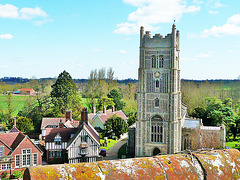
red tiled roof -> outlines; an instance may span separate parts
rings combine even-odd
[[[46,128],[46,132],[45,141],[47,142],[51,142],[53,141],[55,136],[59,133],[62,139],[62,141],[67,142],[69,141],[72,133],[75,134],[77,132],[78,128]]]
[[[3,142],[13,150],[14,150],[25,137],[25,135],[24,135],[20,132],[11,132],[9,133],[0,133],[0,138],[2,142]]]
[[[125,114],[124,114],[122,110],[112,112],[111,108],[109,111],[108,109],[104,115],[103,112],[104,111],[100,111],[98,112],[99,114],[98,115],[101,119],[103,122],[104,124],[106,122],[108,118],[109,118],[113,115],[115,114],[125,120],[128,119]]]
[[[84,124],[84,128],[92,137],[99,145],[100,143],[100,139],[98,134],[94,128],[89,124],[91,123],[86,124],[85,122]]]
[[[66,118],[51,118],[47,117],[42,119],[41,129],[45,129],[47,125],[54,125],[58,126],[60,122],[65,123],[66,122]]]
[[[34,91],[34,89],[30,88],[23,88],[18,91]]]
[[[71,128],[78,127],[79,123],[79,121],[75,120],[66,120],[66,118],[43,118],[42,121],[41,129],[43,129],[47,128],[48,125],[52,125],[59,126],[60,121],[61,122],[65,124],[64,125],[68,128]]]

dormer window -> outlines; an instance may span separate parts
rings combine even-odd
[[[55,145],[61,145],[62,140],[60,134],[57,134],[54,139]]]

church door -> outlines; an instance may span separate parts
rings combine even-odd
[[[157,148],[156,147],[153,151],[153,156],[155,156],[161,153],[161,151]]]

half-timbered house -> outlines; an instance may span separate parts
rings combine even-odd
[[[95,162],[99,156],[99,154],[98,150],[100,146],[100,141],[98,133],[88,121],[88,115],[87,108],[83,108],[83,110],[81,114],[81,121],[80,123],[77,131],[73,137],[69,142],[67,148],[66,148],[68,152],[68,157],[69,163],[89,162]]]

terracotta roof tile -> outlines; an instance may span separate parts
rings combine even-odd
[[[113,115],[115,114],[125,120],[129,118],[124,114],[122,110],[112,112],[111,108],[109,111],[108,109],[104,115],[103,112],[104,111],[100,111],[99,110],[98,115],[102,120],[104,124],[107,120],[109,118]]]
[[[24,138],[26,136],[24,135],[20,132],[11,132],[9,133],[1,133],[0,136],[1,141],[3,142],[13,150],[15,150],[15,149]]]

